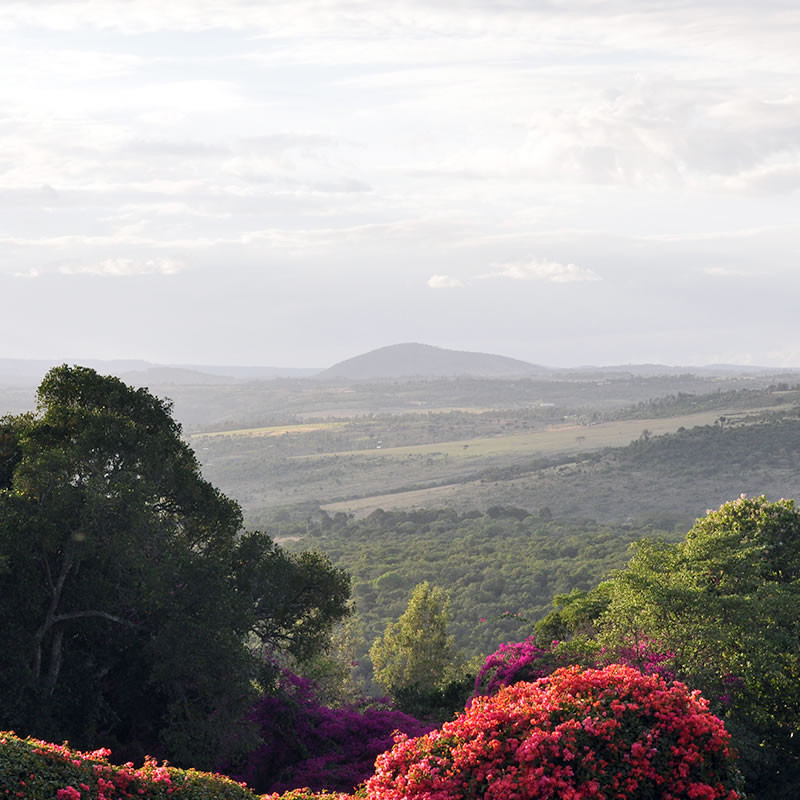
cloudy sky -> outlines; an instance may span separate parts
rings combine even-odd
[[[145,358],[158,362],[322,366],[376,347],[406,341],[493,352],[557,366],[642,362],[689,364],[727,362],[800,366],[800,4],[793,0],[92,0],[2,0],[0,21],[0,358]]]

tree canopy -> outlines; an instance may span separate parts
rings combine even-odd
[[[136,751],[140,748],[201,765],[247,739],[242,712],[253,700],[254,679],[265,683],[271,656],[284,651],[302,660],[323,649],[332,623],[346,614],[350,579],[320,554],[287,554],[263,533],[244,533],[239,506],[205,481],[167,401],[86,368],[62,366],[50,371],[39,388],[36,413],[0,419],[0,726],[89,744],[99,739]]]
[[[447,633],[449,597],[444,590],[424,582],[415,587],[406,610],[395,623],[388,623],[383,637],[375,641],[370,651],[376,681],[391,694],[397,694],[398,690],[409,689],[428,691],[442,687],[451,672],[455,655],[453,637]]]
[[[765,497],[751,498],[740,497],[701,518],[678,545],[648,539],[637,544],[629,565],[591,592],[556,598],[560,608],[537,626],[540,635],[564,635],[566,631],[591,636],[607,647],[624,646],[636,651],[648,641],[671,653],[677,676],[704,692],[717,712],[723,716],[740,749],[751,786],[759,786],[771,797],[794,797],[800,776],[800,749],[795,734],[800,718],[800,512],[791,500],[768,501]]]

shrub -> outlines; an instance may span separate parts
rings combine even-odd
[[[319,703],[314,682],[286,671],[276,693],[261,698],[250,716],[257,725],[264,744],[248,755],[237,776],[259,791],[284,791],[298,786],[321,790],[350,791],[372,774],[376,757],[393,745],[396,730],[411,736],[420,735],[433,727],[390,707],[387,699],[366,701],[342,708],[331,708]]]
[[[548,646],[538,645],[533,635],[521,642],[508,642],[503,644],[485,660],[475,680],[475,695],[492,695],[504,687],[522,681],[533,681],[551,674],[556,668],[579,664],[584,667],[599,667],[613,663],[622,664],[634,667],[646,674],[660,675],[666,680],[674,680],[675,676],[672,667],[673,654],[649,639],[642,640],[634,647],[601,648],[590,640],[576,639],[569,642],[552,641]]]
[[[502,688],[521,681],[533,681],[551,674],[557,667],[565,665],[554,651],[553,644],[543,648],[537,644],[534,635],[521,642],[509,642],[501,644],[497,650],[487,657],[478,673],[475,683],[475,695],[493,695]]]
[[[18,800],[146,800],[255,800],[256,796],[243,785],[221,775],[174,768],[148,758],[138,770],[130,763],[120,766],[109,764],[110,750],[102,749],[88,753],[70,748],[67,744],[57,745],[30,738],[23,739],[10,732],[0,732],[0,797]]]
[[[261,800],[353,800],[353,796],[344,793],[326,792],[315,792],[306,787],[304,788],[290,790],[282,794],[274,793],[270,795],[263,795]]]
[[[564,668],[533,683],[522,682],[502,689],[493,697],[477,697],[463,715],[418,739],[399,737],[394,748],[377,759],[375,775],[366,783],[367,800],[510,800],[606,798],[621,800],[739,800],[741,782],[722,722],[709,712],[706,700],[679,683],[667,684],[664,679],[621,664],[598,669]]]

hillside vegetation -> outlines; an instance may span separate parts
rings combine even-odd
[[[478,409],[362,416],[193,434],[191,438],[207,476],[241,503],[250,522],[263,526],[282,518],[302,519],[317,509],[365,516],[377,509],[452,508],[485,510],[494,505],[517,506],[533,512],[546,505],[560,518],[624,522],[653,519],[668,527],[688,524],[710,506],[743,491],[777,496],[793,494],[798,390],[774,387],[694,395],[681,393],[621,408],[578,413],[575,409],[549,405],[514,409]]]
[[[499,641],[527,636],[532,624],[550,610],[553,595],[594,587],[605,575],[627,562],[629,545],[645,536],[660,535],[674,541],[680,535],[644,527],[603,525],[549,519],[548,510],[532,514],[518,508],[492,507],[487,513],[426,510],[403,512],[375,512],[359,521],[320,515],[311,523],[281,524],[273,530],[287,549],[320,549],[352,576],[354,597],[365,643],[356,658],[367,665],[366,648],[383,630],[388,622],[402,613],[412,589],[422,581],[449,588],[452,630],[458,648],[470,659],[492,650]]]
[[[659,435],[655,423],[627,445],[576,452],[556,447],[549,455],[491,464],[491,443],[481,456],[447,453],[444,464],[483,463],[482,478],[468,482],[493,493],[490,506],[374,512],[363,518],[327,513],[312,502],[262,510],[264,532],[244,530],[239,505],[206,480],[166,401],[83,367],[52,369],[40,386],[36,413],[0,418],[0,727],[57,741],[69,737],[90,753],[0,733],[0,788],[22,800],[111,800],[111,796],[252,797],[237,783],[182,767],[196,766],[245,777],[256,791],[290,790],[285,800],[314,797],[300,786],[359,791],[370,800],[441,793],[442,800],[494,796],[520,800],[550,792],[589,798],[605,787],[620,799],[742,800],[736,752],[752,796],[767,800],[794,798],[800,767],[797,743],[800,513],[791,501],[743,497],[701,517],[684,538],[679,509],[655,522],[640,498],[660,491],[656,476],[689,475],[696,484],[725,470],[795,474],[798,467],[796,390],[782,387],[715,398],[680,395],[591,417],[583,425],[600,431],[662,420],[670,431],[684,416],[715,415],[715,422]],[[547,505],[529,508],[498,503],[499,489],[542,476],[590,487],[593,474],[618,486],[638,473],[643,477],[637,518],[619,519],[626,509],[608,509],[609,519],[569,517]],[[338,442],[356,432],[345,419],[197,437],[202,442],[281,443],[279,464],[324,464],[322,454],[288,452],[321,436]],[[487,443],[558,433],[523,409],[453,414],[454,425],[475,421]],[[171,757],[179,770],[146,758],[140,769],[106,763],[108,743],[124,758]],[[420,414],[395,430],[398,450],[404,437],[442,435],[415,425]],[[388,699],[364,696],[370,675],[367,651]],[[400,740],[387,752],[396,729],[424,738]],[[402,464],[405,457],[387,451],[379,458]],[[354,449],[352,457],[374,458],[374,451]]]

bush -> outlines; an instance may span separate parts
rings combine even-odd
[[[554,651],[553,645],[542,647],[537,645],[534,635],[521,642],[509,642],[501,644],[497,650],[486,658],[476,677],[474,695],[493,695],[502,688],[521,681],[533,681],[551,674],[557,668],[566,665]]]
[[[610,798],[621,800],[740,800],[741,777],[735,767],[728,736],[721,721],[709,712],[706,700],[679,683],[667,684],[663,678],[621,665],[611,665],[603,669],[563,668],[533,683],[519,683],[502,689],[493,697],[477,697],[463,715],[418,739],[399,737],[394,748],[378,758],[375,775],[366,783],[367,800],[479,800],[506,800]]]
[[[263,795],[261,800],[353,800],[353,796],[344,793],[320,792],[315,792],[306,787],[301,789],[293,789],[282,794],[274,793],[270,795]]]
[[[652,640],[643,639],[634,647],[620,646],[610,649],[602,648],[591,640],[580,638],[567,642],[552,641],[548,646],[538,645],[533,635],[521,642],[506,642],[487,658],[476,676],[474,692],[475,696],[496,694],[501,688],[522,681],[533,681],[551,674],[558,668],[574,665],[597,668],[613,663],[631,666],[646,674],[656,674],[669,681],[675,678],[672,666],[674,654]]]
[[[0,796],[17,800],[145,800],[256,800],[256,796],[243,785],[221,775],[174,768],[148,758],[138,770],[131,763],[121,766],[112,765],[108,760],[110,750],[102,749],[88,753],[72,749],[67,744],[57,745],[30,738],[21,739],[12,732],[0,732]]]
[[[433,727],[390,707],[388,699],[366,701],[343,708],[331,708],[319,703],[314,682],[286,671],[276,692],[261,699],[251,714],[251,720],[257,724],[263,744],[247,756],[242,769],[236,771],[239,777],[259,791],[278,792],[298,787],[310,787],[315,790],[349,791],[372,775],[376,757],[393,746],[395,731],[414,736],[427,732]]]

